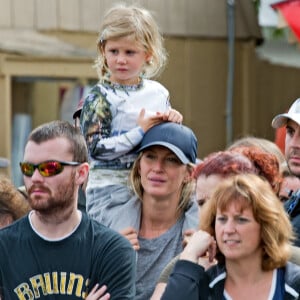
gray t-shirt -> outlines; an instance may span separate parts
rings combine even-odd
[[[136,292],[135,300],[149,300],[155,288],[155,285],[162,271],[172,258],[179,254],[183,250],[182,243],[183,239],[182,237],[183,217],[166,232],[157,238],[151,239],[138,238],[140,246],[140,249],[137,253],[137,269]]]

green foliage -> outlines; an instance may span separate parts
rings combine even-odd
[[[259,9],[260,4],[260,0],[253,0],[253,3],[255,7],[257,14]]]

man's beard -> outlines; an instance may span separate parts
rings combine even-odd
[[[300,164],[291,163],[289,158],[295,156],[300,157],[300,150],[298,149],[292,149],[289,154],[288,154],[286,159],[287,161],[288,168],[291,173],[292,174],[297,177],[300,178]]]
[[[42,188],[48,193],[49,197],[48,199],[44,199],[32,198],[30,194],[28,200],[31,208],[39,212],[44,215],[53,215],[64,211],[74,205],[75,177],[75,173],[72,173],[69,184],[63,183],[59,185],[54,195],[46,188]],[[36,186],[32,186],[31,189],[35,187]]]

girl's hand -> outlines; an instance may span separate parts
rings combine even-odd
[[[107,286],[103,285],[100,289],[99,286],[99,284],[96,284],[86,298],[86,300],[108,300],[110,299],[110,295],[109,293],[105,293],[107,289]]]
[[[120,235],[121,234],[126,238],[127,238],[133,247],[134,250],[138,251],[140,248],[138,240],[138,235],[137,231],[133,228],[131,226],[120,231]]]
[[[163,120],[166,121],[172,122],[176,123],[181,124],[183,120],[183,118],[182,114],[178,111],[174,109],[170,109],[170,110],[164,113],[163,116]]]
[[[156,125],[157,125],[163,122],[163,116],[161,113],[157,113],[149,116],[150,115],[146,115],[146,113],[145,109],[141,109],[140,113],[137,120],[137,124],[142,128],[145,133],[151,128]]]

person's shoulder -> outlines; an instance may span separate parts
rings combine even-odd
[[[297,282],[299,289],[300,287],[300,266],[296,264],[291,262],[287,262],[286,266],[285,267],[285,274],[286,282],[293,283]]]
[[[103,246],[107,243],[111,244],[111,245],[115,244],[119,247],[125,246],[123,247],[128,247],[132,248],[128,240],[115,230],[108,227],[91,218],[86,214],[84,216],[84,222],[90,223],[89,224],[88,228],[91,228],[91,231],[93,235],[93,239],[96,244],[99,243]]]
[[[291,273],[298,274],[300,277],[300,265],[297,264],[290,261],[288,262],[287,263],[285,267],[287,273]]]
[[[284,203],[284,207],[288,213],[291,213],[298,205],[299,207],[300,201],[300,190],[298,190],[293,193],[292,194],[288,200]]]
[[[291,256],[289,260],[291,262],[297,265],[300,265],[300,247],[294,246],[295,245],[291,246]]]
[[[199,213],[198,204],[192,199],[189,204],[187,208],[184,213],[184,217],[183,232],[188,229],[197,229],[199,225]]]
[[[214,265],[208,269],[206,271],[211,282],[212,281],[216,281],[214,282],[225,280],[226,276],[226,270],[224,265],[222,264],[217,264],[215,265]]]
[[[285,284],[287,292],[293,295],[296,295],[296,293],[298,298],[300,291],[300,266],[290,262],[288,262],[285,267]]]
[[[85,98],[84,104],[88,103],[88,102],[92,101],[96,98],[103,95],[105,88],[105,86],[100,83],[98,83],[93,86],[92,86],[86,95]]]
[[[149,88],[155,91],[159,91],[165,94],[166,95],[170,94],[169,93],[169,92],[166,87],[159,82],[155,80],[147,79],[143,79],[144,81],[144,86],[147,88]]]
[[[21,218],[17,220],[5,227],[0,229],[0,239],[4,239],[6,237],[13,239],[16,235],[17,237],[20,233],[22,234],[29,226],[28,215],[26,215]]]

